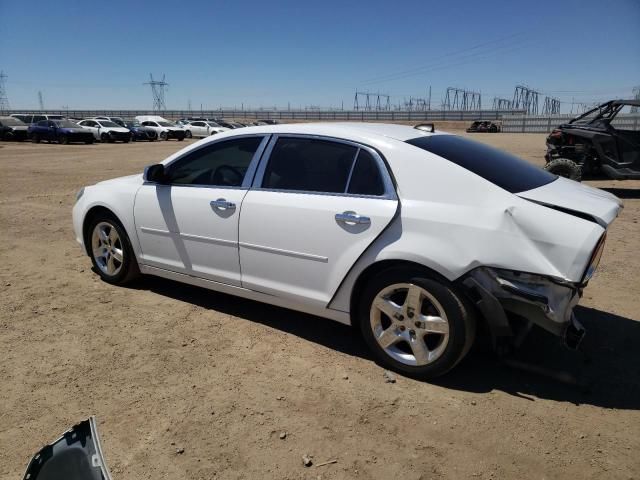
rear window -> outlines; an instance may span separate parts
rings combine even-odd
[[[512,193],[517,193],[540,187],[555,180],[556,176],[518,157],[506,152],[469,139],[453,135],[433,135],[408,140],[407,143],[440,156],[478,175],[496,185]]]

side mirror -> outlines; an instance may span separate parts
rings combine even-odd
[[[434,133],[435,131],[435,124],[431,123],[423,123],[415,126],[414,127],[415,129],[422,130],[427,132]]]
[[[145,167],[143,178],[146,182],[150,182],[162,184],[166,181],[166,176],[165,169],[163,164],[156,164]]]

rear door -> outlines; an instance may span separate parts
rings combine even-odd
[[[240,223],[240,258],[242,273],[242,285],[247,288],[295,300],[311,301],[320,305],[327,305],[340,283],[357,259],[390,222],[396,213],[398,202],[390,177],[380,156],[372,149],[345,141],[301,136],[280,136],[273,139],[268,149],[269,155],[261,164],[253,187],[247,194],[243,202]]]

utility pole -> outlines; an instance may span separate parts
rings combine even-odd
[[[6,91],[5,81],[8,76],[2,71],[0,71],[0,113],[8,112],[10,109],[10,107]]]
[[[143,84],[152,86],[151,87],[153,99],[153,111],[157,112],[166,111],[165,98],[165,89],[169,84],[165,80],[165,75],[163,74],[162,80],[154,80],[152,74],[150,74],[150,81]]]
[[[39,103],[40,111],[44,111],[44,107],[43,96],[41,91],[38,91],[38,99]]]

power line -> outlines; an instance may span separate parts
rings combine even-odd
[[[505,44],[504,42],[515,37],[520,37],[527,32],[520,32],[482,43],[470,47],[457,50],[435,57],[427,64],[409,69],[383,75],[365,80],[363,83],[367,84],[372,83],[377,83],[392,80],[397,78],[403,78],[422,73],[427,69],[431,69],[442,63],[441,60],[449,60],[460,55],[476,50],[486,50],[467,55],[453,60],[459,60],[463,58],[471,58],[478,55],[490,52],[493,49],[486,49],[485,47],[498,43],[502,44],[495,47],[497,49],[513,46],[513,43]]]

